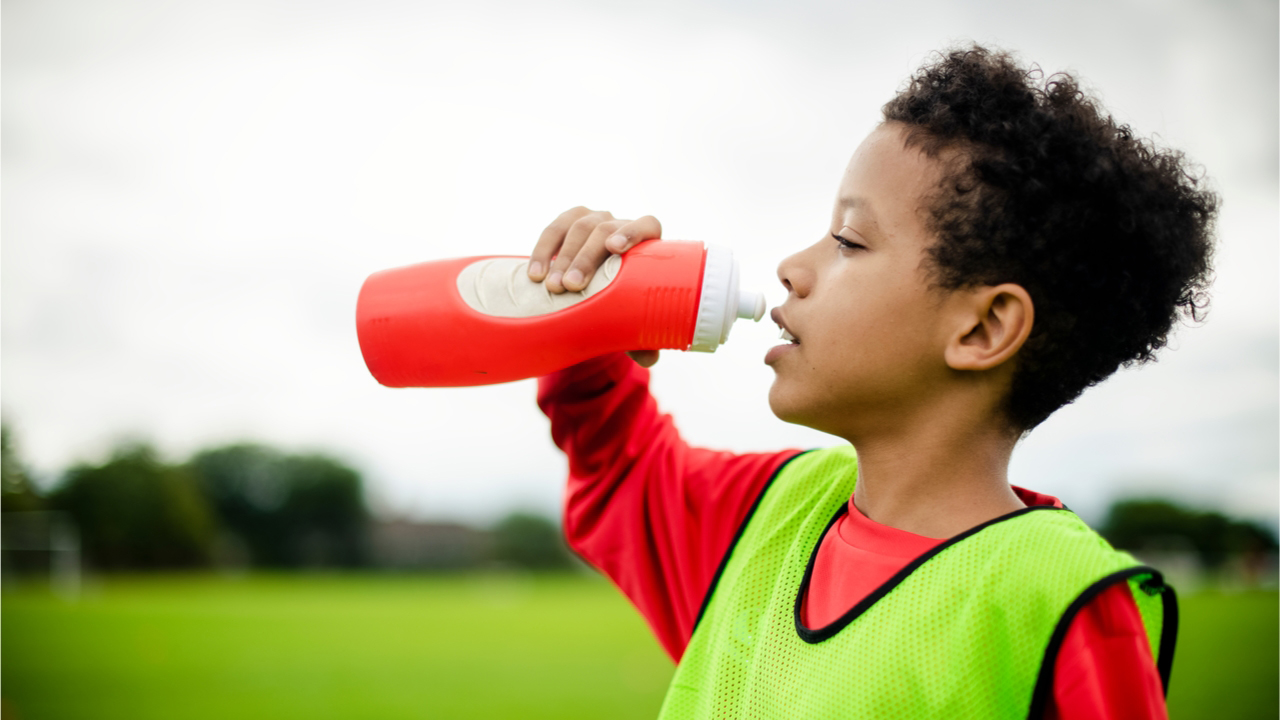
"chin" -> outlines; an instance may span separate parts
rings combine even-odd
[[[774,415],[785,422],[808,426],[812,426],[804,420],[803,404],[799,402],[793,393],[789,393],[779,387],[779,382],[776,378],[770,389],[768,397],[769,406]]]
[[[776,379],[768,395],[770,408],[774,415],[784,422],[809,428],[850,441],[842,432],[843,428],[830,422],[833,418],[829,402],[824,409],[821,402],[806,402],[804,398],[793,392],[787,392],[785,388],[780,388]]]

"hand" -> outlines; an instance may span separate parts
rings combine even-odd
[[[563,213],[543,231],[531,255],[528,274],[532,281],[544,282],[550,292],[558,294],[567,291],[578,292],[585,288],[596,271],[611,254],[621,254],[642,241],[661,237],[661,226],[656,218],[648,215],[637,220],[616,219],[608,211],[592,211],[584,207],[576,207]]]
[[[542,233],[530,257],[527,276],[535,282],[543,282],[550,293],[577,292],[585,288],[595,273],[611,254],[621,254],[643,241],[661,238],[661,224],[651,215],[634,220],[618,219],[606,211],[595,211],[579,206],[562,213]],[[658,350],[647,350],[628,353],[640,366],[649,367],[658,361]]]

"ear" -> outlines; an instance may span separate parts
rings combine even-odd
[[[981,371],[997,367],[1011,359],[1021,348],[1031,332],[1034,316],[1034,308],[1029,294],[1021,285],[1006,283],[995,286],[981,286],[961,293],[957,317],[958,324],[945,350],[945,360],[952,369]]]

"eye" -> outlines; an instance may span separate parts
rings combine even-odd
[[[851,241],[839,235],[832,233],[831,236],[842,248],[849,249],[865,249],[865,246],[859,243]]]

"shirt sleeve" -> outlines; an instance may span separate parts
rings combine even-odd
[[[1059,652],[1054,680],[1053,699],[1046,711],[1045,720],[1168,720],[1162,682],[1155,665],[1140,614],[1126,582],[1117,582],[1100,593],[1085,605],[1073,620]]]
[[[540,379],[537,403],[550,420],[553,441],[568,455],[569,469],[564,508],[564,531],[569,545],[585,560],[608,576],[639,610],[668,654],[677,662],[688,643],[703,602],[720,565],[756,501],[778,468],[799,451],[743,455],[692,447],[681,439],[670,416],[660,413],[648,387],[649,372],[621,353],[592,360]]]

